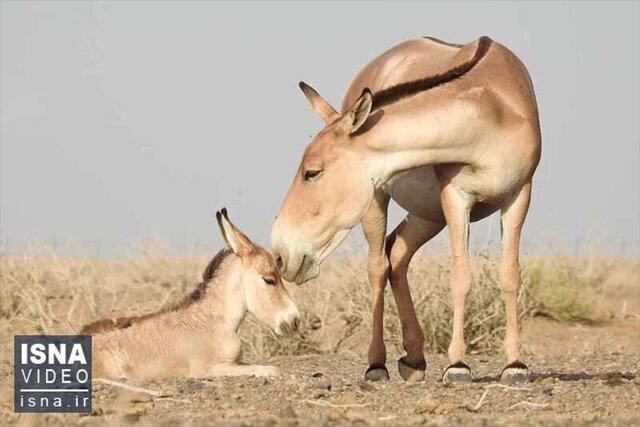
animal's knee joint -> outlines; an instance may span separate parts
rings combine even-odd
[[[371,256],[370,254],[367,268],[368,272],[370,278],[375,280],[381,278],[386,278],[389,272],[389,262],[385,256]]]

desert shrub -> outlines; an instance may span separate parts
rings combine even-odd
[[[161,253],[145,253],[129,258],[108,260],[59,258],[50,253],[0,257],[0,334],[3,342],[20,333],[75,333],[86,323],[107,316],[139,314],[155,310],[182,297],[199,281],[209,256],[177,257]],[[285,338],[279,337],[249,315],[241,330],[245,353],[261,356],[349,351],[366,354],[371,328],[371,296],[363,257],[335,257],[326,262],[320,277],[302,286],[288,285],[302,315],[300,334]],[[562,322],[588,321],[594,319],[594,297],[622,261],[555,256],[547,258],[526,258],[523,263],[523,285],[520,290],[519,317],[543,315]],[[409,281],[417,314],[425,335],[425,351],[430,352],[446,352],[451,332],[451,302],[448,276],[450,260],[445,256],[417,256],[410,267]],[[469,352],[481,353],[493,352],[500,348],[504,327],[504,309],[496,272],[498,263],[484,251],[473,257],[474,283],[467,301],[465,332]],[[391,290],[388,286],[385,295],[385,337],[388,351],[402,354],[401,328]],[[633,270],[637,277],[638,263],[633,262]]]
[[[355,257],[328,260],[319,278],[292,290],[294,297],[304,313],[301,333],[293,338],[276,339],[268,329],[256,323],[250,323],[243,328],[244,339],[250,351],[261,355],[282,354],[297,354],[309,352],[333,352],[347,350],[365,354],[369,343],[371,327],[371,297],[364,259]],[[558,256],[547,258],[528,258],[524,260],[518,307],[520,319],[540,315],[564,322],[578,322],[594,320],[594,295],[604,281],[611,263],[603,259],[586,259]],[[421,256],[414,259],[409,272],[409,281],[417,315],[425,335],[424,351],[435,353],[446,353],[450,339],[452,314],[449,279],[450,260],[445,256],[429,257]],[[500,350],[504,332],[504,305],[497,277],[497,261],[484,250],[473,257],[474,282],[467,300],[465,323],[465,334],[468,352],[476,353],[488,353]],[[388,350],[401,354],[402,350],[401,327],[391,290],[388,286],[385,295],[385,339]]]
[[[596,262],[591,259],[572,259],[565,256],[557,256],[552,258],[538,258],[529,260],[524,271],[524,284],[527,310],[532,314],[544,315],[560,321],[570,322],[581,321],[589,321],[594,319],[593,294],[604,281],[611,266],[609,262],[602,260]]]

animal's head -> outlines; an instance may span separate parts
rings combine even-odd
[[[299,323],[299,313],[294,303],[283,284],[272,255],[260,246],[255,244],[230,222],[226,211],[224,207],[216,216],[222,237],[229,248],[237,258],[237,267],[230,272],[239,283],[246,309],[263,322],[272,327],[277,334],[288,334],[297,330]]]
[[[325,126],[306,148],[299,167],[272,228],[271,243],[279,269],[284,278],[299,284],[317,276],[320,264],[342,241],[365,214],[373,198],[374,187],[371,169],[361,142],[355,139],[368,117],[372,106],[372,96],[368,89],[364,90],[351,108],[341,115],[312,88],[301,82],[300,86],[315,112],[324,120]]]

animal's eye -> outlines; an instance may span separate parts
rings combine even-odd
[[[265,283],[269,285],[275,285],[276,282],[274,278],[270,277],[264,277],[264,276],[262,277]]]
[[[318,176],[322,173],[322,170],[307,170],[304,175],[304,179],[305,181],[309,181]]]

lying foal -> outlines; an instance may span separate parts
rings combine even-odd
[[[272,327],[277,334],[291,333],[297,329],[299,321],[298,310],[284,287],[271,255],[261,247],[254,244],[228,220],[226,209],[216,214],[221,233],[229,248],[219,252],[208,265],[203,275],[203,282],[184,300],[171,307],[147,315],[97,321],[84,327],[80,333],[93,335],[93,375],[97,377],[141,379],[174,376],[204,377],[234,375],[252,375],[259,376],[278,375],[274,366],[240,365],[241,347],[237,332],[247,310]]]

